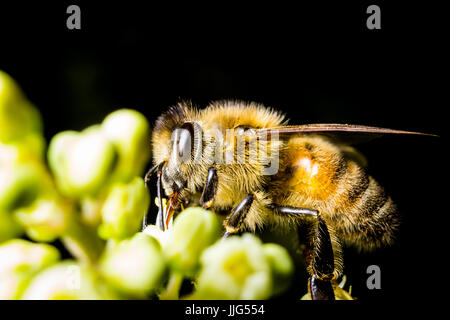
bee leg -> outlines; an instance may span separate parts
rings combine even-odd
[[[157,178],[157,187],[158,207],[158,211],[155,224],[158,225],[159,223],[159,228],[163,231],[165,231],[164,218],[164,209],[162,201],[162,196],[161,179],[161,175],[162,175],[161,171],[158,171]]]
[[[288,207],[278,207],[277,210],[279,214],[296,218],[312,217],[315,221],[315,231],[310,244],[310,257],[309,261],[311,273],[308,283],[308,290],[310,293],[312,300],[335,300],[332,284],[335,269],[333,248],[331,238],[326,223],[317,211],[309,209]]]
[[[311,266],[314,274],[310,277],[308,286],[310,291],[311,297],[314,300],[335,300],[334,292],[331,281],[334,277],[334,271],[335,267],[334,262],[334,256],[332,244],[329,232],[326,223],[320,215],[317,215],[317,223],[316,232],[313,241],[313,248]]]
[[[153,166],[146,174],[144,180],[146,188],[149,189],[149,183],[152,175],[156,172],[158,172],[158,179],[160,179],[160,177],[159,172],[164,164],[164,162],[163,162]],[[150,204],[149,207],[147,211],[143,217],[142,224],[142,230],[143,230],[147,227],[148,223],[147,224],[148,217],[150,213],[151,205],[152,202],[150,200]],[[159,188],[160,190],[160,185]]]
[[[215,196],[217,191],[218,182],[217,169],[213,167],[209,168],[205,186],[204,187],[201,198],[200,199],[200,203],[204,209],[208,209],[209,208],[213,205]]]
[[[226,238],[241,231],[243,223],[252,204],[254,199],[254,194],[248,194],[233,210],[232,214],[227,219],[225,223],[226,231],[223,236],[223,238]]]

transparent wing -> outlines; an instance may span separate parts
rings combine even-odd
[[[437,135],[417,132],[392,129],[368,126],[347,124],[304,124],[306,125],[289,126],[275,127],[267,129],[257,129],[256,131],[258,135],[269,135],[276,133],[281,136],[288,135],[313,134],[318,134],[327,136],[341,143],[350,144],[365,142],[387,134],[402,135],[432,136],[437,137]]]

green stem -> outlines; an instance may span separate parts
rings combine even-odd
[[[175,300],[179,299],[179,291],[180,291],[183,280],[183,276],[181,273],[172,271],[174,272],[171,272],[167,286],[164,292],[163,292],[159,295],[160,300]]]
[[[72,255],[76,258],[84,262],[93,263],[97,261],[105,246],[105,242],[96,235],[96,230],[87,226],[82,224],[82,222],[77,219],[74,219],[70,226],[61,238],[61,239],[65,246]]]

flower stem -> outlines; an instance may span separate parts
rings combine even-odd
[[[98,259],[104,248],[105,242],[96,235],[96,230],[85,225],[77,219],[73,219],[70,226],[62,236],[61,239],[63,243],[70,253],[76,258],[84,262],[91,263],[95,263]]]
[[[183,276],[182,274],[178,272],[172,271],[169,277],[169,280],[166,288],[164,292],[163,292],[159,295],[160,300],[175,300],[179,299],[179,291],[180,291],[183,280]]]

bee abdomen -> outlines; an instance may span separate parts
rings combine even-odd
[[[347,208],[341,208],[342,214],[338,215],[341,219],[338,230],[342,237],[347,243],[355,245],[363,249],[370,249],[386,245],[391,244],[399,224],[399,217],[394,203],[375,179],[367,175],[363,169],[361,169],[357,179],[358,183],[351,187],[347,195],[348,201]]]
[[[375,217],[380,210],[386,203],[389,199],[384,190],[373,178],[369,176],[369,181],[368,185],[366,189],[360,196],[358,200],[354,203],[357,209],[356,210],[363,219],[365,217],[370,218]]]

